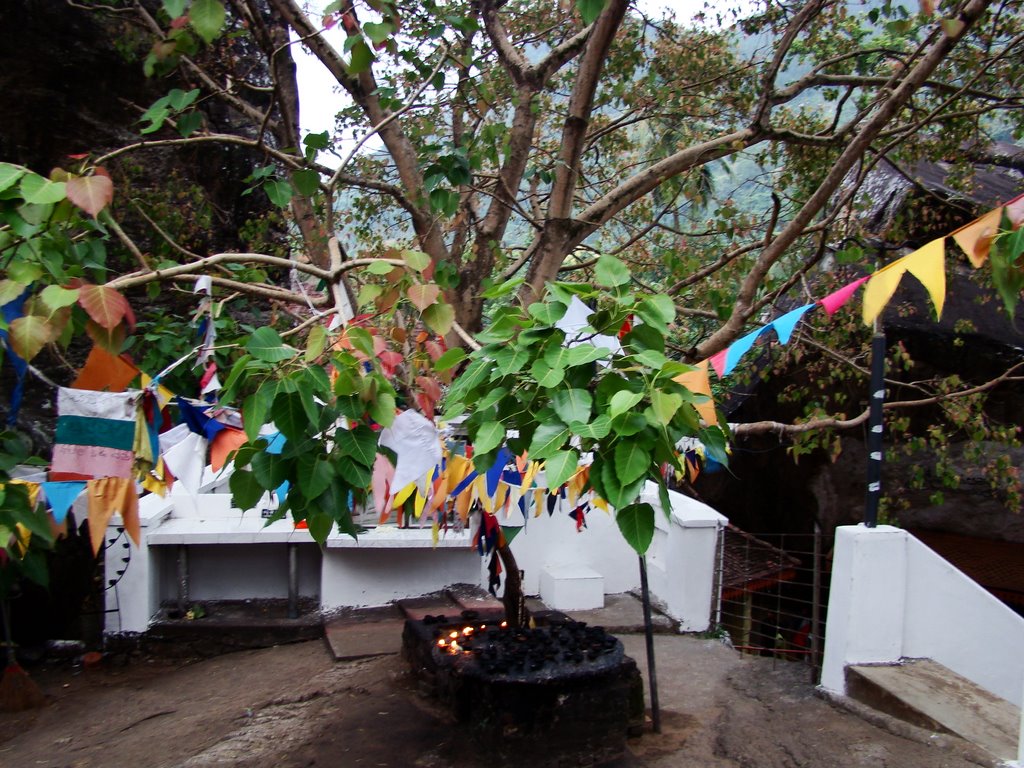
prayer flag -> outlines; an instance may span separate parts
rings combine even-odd
[[[134,455],[132,451],[136,429],[136,411],[141,393],[136,390],[120,393],[79,390],[61,387],[58,393],[58,418],[50,480],[85,480],[101,477],[132,478]]]

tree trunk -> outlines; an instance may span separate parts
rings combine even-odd
[[[505,580],[505,587],[502,600],[505,612],[506,620],[511,627],[518,628],[527,624],[529,620],[529,614],[525,605],[525,598],[522,591],[522,583],[521,572],[507,542],[501,545],[496,549],[506,575]]]

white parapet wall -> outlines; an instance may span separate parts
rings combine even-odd
[[[672,508],[668,516],[662,511],[656,484],[648,483],[640,499],[656,509],[656,531],[647,558],[650,590],[669,615],[679,621],[682,631],[704,631],[708,629],[715,600],[716,556],[720,532],[728,520],[705,504],[673,491],[668,492]],[[605,594],[616,594],[640,589],[639,563],[636,553],[625,541],[618,529],[613,512],[593,511],[586,516],[586,527],[577,531],[577,522],[562,510],[550,516],[544,510],[539,516],[530,518],[525,527],[512,541],[511,548],[521,569],[525,571],[524,586],[525,594],[539,594],[541,573],[546,569],[582,566],[602,575]]]
[[[888,526],[870,528],[860,525],[837,528],[821,686],[830,692],[845,696],[845,668],[852,664],[891,663],[904,658],[930,658],[994,694],[1020,706],[1024,676],[1024,619],[908,532]]]

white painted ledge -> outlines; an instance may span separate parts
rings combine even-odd
[[[354,539],[346,534],[335,531],[331,533],[326,542],[327,549],[421,549],[444,548],[469,548],[472,541],[468,529],[457,533],[441,531],[435,546],[430,528],[414,528],[402,529],[395,526],[383,525],[366,531]]]

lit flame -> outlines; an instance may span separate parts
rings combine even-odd
[[[507,628],[508,624],[507,621],[503,621],[500,623],[500,627],[505,628]]]
[[[444,648],[447,644],[445,638],[440,638],[437,643],[439,647]]]
[[[459,632],[457,631],[452,631],[449,633],[449,637],[453,640],[457,639],[459,636]]]
[[[470,626],[466,626],[468,627],[463,628],[462,633],[463,635],[468,637],[472,635],[474,631],[474,628]]]

